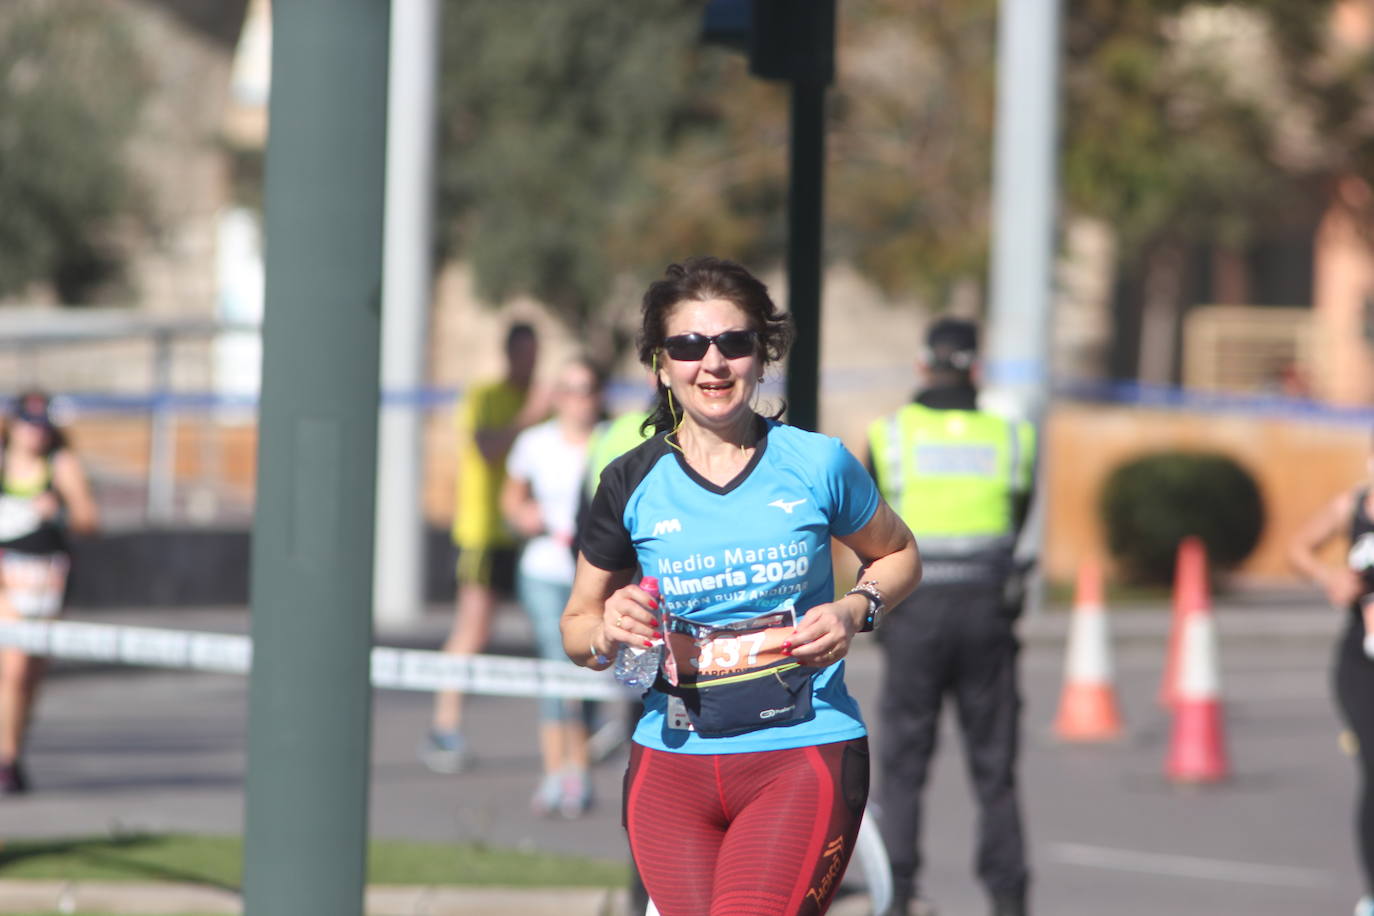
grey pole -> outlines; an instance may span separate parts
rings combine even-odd
[[[426,378],[425,340],[431,294],[434,151],[440,10],[437,0],[409,0],[393,5],[389,83],[381,373],[383,395],[378,443],[377,524],[374,563],[374,613],[377,624],[407,624],[418,620],[423,612],[422,428],[425,411],[416,396]]]
[[[1034,422],[1041,430],[1049,401],[1049,354],[1053,312],[1054,258],[1057,234],[1057,173],[1059,34],[1062,0],[1002,0],[998,31],[997,90],[989,328],[985,375],[987,382],[985,405]],[[1033,560],[1042,554],[1045,498],[1035,498],[1017,549],[1017,556]],[[1030,581],[1026,610],[1036,612],[1043,596],[1043,579],[1038,574]],[[1043,494],[1045,445],[1041,441],[1038,489]]]
[[[788,361],[786,388],[788,423],[813,432],[818,429],[819,350],[822,278],[824,171],[825,145],[824,125],[825,83],[797,79],[791,86],[791,143],[788,209],[789,224],[787,256],[788,308],[795,326],[796,336]]]
[[[1057,137],[1060,0],[1003,0],[999,20],[989,336],[985,369],[989,398],[1019,416],[1038,419],[1047,405],[1049,384],[1048,356],[1052,321],[1052,296],[1057,208]]]
[[[751,71],[764,78],[785,79],[790,83],[790,136],[787,261],[788,305],[797,333],[787,366],[786,392],[788,423],[814,432],[819,427],[819,372],[821,300],[823,271],[823,215],[825,159],[825,93],[834,76],[836,0],[756,0],[752,10],[751,37]]]
[[[815,431],[819,421],[819,368],[822,283],[826,89],[834,78],[836,0],[747,0],[743,2],[713,1],[706,9],[704,40],[748,50],[751,72],[759,77],[790,82],[789,184],[787,210],[787,305],[797,334],[787,362],[785,390],[788,424]]]
[[[259,916],[361,916],[365,879],[371,695],[369,679],[371,568],[378,399],[378,345],[381,280],[388,15],[386,0],[295,0],[273,4],[273,77],[266,175],[266,297],[256,512],[252,552],[252,638],[244,871],[244,911]]]
[[[151,344],[154,348],[153,365],[153,381],[154,399],[150,407],[149,448],[146,513],[148,521],[155,525],[169,525],[173,519],[175,500],[175,472],[176,444],[175,415],[169,403],[172,385],[172,335],[165,329],[152,334]]]

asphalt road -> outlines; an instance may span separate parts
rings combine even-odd
[[[1035,911],[1043,916],[1219,916],[1299,916],[1349,913],[1360,887],[1352,849],[1353,763],[1339,751],[1326,670],[1338,618],[1301,597],[1227,609],[1221,616],[1221,667],[1226,730],[1234,777],[1221,787],[1193,788],[1171,786],[1162,775],[1170,719],[1155,703],[1163,657],[1165,614],[1147,607],[1114,616],[1118,692],[1130,735],[1109,747],[1063,747],[1048,736],[1063,676],[1062,618],[1051,613],[1027,622],[1023,669],[1025,745],[1022,779],[1033,866]],[[32,795],[0,799],[0,837],[58,837],[124,830],[241,831],[247,684],[235,676],[62,664],[46,683],[31,740]],[[413,748],[427,721],[430,701],[426,694],[391,691],[376,694],[370,823],[375,836],[470,842],[616,858],[627,854],[618,819],[623,750],[595,771],[600,804],[582,821],[542,820],[529,813],[528,798],[539,773],[532,699],[470,697],[469,722],[479,757],[471,770],[455,777],[431,774],[416,761]],[[944,916],[982,916],[986,905],[971,875],[974,819],[957,735],[948,717],[928,803],[926,888]],[[104,612],[90,619],[224,631],[246,630],[245,611]],[[878,684],[878,657],[872,644],[861,641],[850,659],[850,686],[870,710]],[[522,619],[512,611],[498,625],[498,648],[516,652],[528,643]],[[411,645],[435,645],[446,620],[438,610],[400,640]]]

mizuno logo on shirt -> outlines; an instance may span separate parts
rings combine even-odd
[[[678,518],[667,519],[656,523],[653,530],[654,536],[660,536],[669,533],[682,531],[682,524]]]
[[[767,505],[781,509],[787,514],[792,514],[794,508],[802,503],[807,502],[805,498],[793,501],[787,501],[780,498]]]

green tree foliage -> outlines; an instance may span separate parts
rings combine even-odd
[[[917,292],[940,307],[959,283],[981,285],[985,272],[991,167],[997,0],[950,3],[934,0],[856,0],[841,7],[840,78],[832,94],[830,172],[827,203],[831,248],[839,257],[852,259],[864,273],[890,292]]]
[[[765,268],[779,261],[784,246],[788,125],[787,87],[752,78],[742,55],[699,45],[701,4],[678,0],[615,4],[597,0],[456,0],[446,5],[442,200],[446,250],[474,263],[481,292],[492,299],[528,292],[550,303],[577,327],[596,321],[618,278],[655,273],[668,260],[709,250]],[[1346,171],[1374,174],[1374,121],[1365,115],[1371,83],[1368,54],[1333,54],[1328,23],[1334,0],[1065,0],[1062,144],[1064,210],[1102,218],[1119,234],[1119,258],[1128,268],[1195,243],[1241,248],[1261,233],[1311,217],[1326,181]],[[981,289],[986,273],[995,84],[996,0],[847,0],[839,8],[838,80],[829,97],[826,249],[894,293],[916,293],[940,308],[957,288]],[[1179,271],[1176,255],[1157,262]]]
[[[1334,0],[1239,0],[1224,3],[1165,0],[1068,0],[1065,97],[1064,194],[1072,209],[1104,219],[1118,234],[1120,268],[1125,282],[1139,289],[1142,323],[1139,375],[1148,382],[1171,382],[1188,247],[1203,245],[1237,254],[1255,242],[1308,231],[1328,202],[1330,181],[1357,167],[1358,154],[1374,137],[1369,118],[1357,115],[1372,102],[1368,51],[1341,56],[1332,27]]]
[[[666,261],[701,252],[720,253],[763,268],[779,261],[785,246],[788,125],[788,87],[752,78],[743,55],[700,45],[701,4],[664,0],[626,5],[591,0],[467,0],[446,4],[441,219],[446,251],[473,262],[481,294],[493,299],[530,292],[580,326],[596,316],[617,276],[654,274]],[[915,14],[906,0],[857,0],[840,11],[840,79],[831,97],[827,225],[829,251],[857,264],[889,290],[919,289],[936,296],[971,275],[981,278],[985,238],[995,0],[951,4],[922,0]]]
[[[1202,243],[1239,248],[1279,226],[1311,217],[1316,189],[1341,164],[1367,148],[1369,118],[1358,117],[1368,97],[1368,55],[1332,58],[1329,35],[1331,0],[1231,0],[1223,3],[1176,0],[1064,0],[1060,167],[1065,212],[1099,217],[1118,233],[1120,257],[1127,264],[1145,261],[1157,248]],[[937,305],[954,285],[981,282],[986,270],[995,87],[996,1],[980,0],[955,4],[926,0],[854,0],[843,7],[842,78],[834,94],[829,214],[834,247],[888,289],[919,289]]]
[[[63,301],[80,302],[93,285],[109,278],[118,267],[109,239],[113,221],[136,204],[137,194],[122,154],[147,89],[147,80],[119,14],[106,5],[78,0],[8,0],[0,5],[0,297],[20,291],[35,283],[50,283]]]
[[[596,0],[455,0],[444,7],[444,77],[442,89],[441,230],[444,247],[474,264],[479,291],[491,300],[527,293],[547,302],[573,326],[586,327],[599,313],[617,275],[617,246],[625,243],[629,227],[675,218],[673,203],[650,196],[654,168],[679,122],[692,117],[686,103],[700,7],[684,0],[646,0],[626,5]]]
[[[1115,228],[1128,259],[1160,243],[1206,241],[1239,247],[1302,208],[1306,164],[1283,149],[1290,119],[1304,117],[1303,105],[1293,96],[1294,83],[1320,50],[1316,39],[1331,4],[1322,0],[1258,0],[1220,4],[1185,3],[1178,0],[1069,0],[1066,32],[1065,125],[1063,176],[1066,196],[1076,209],[1104,218]],[[1286,35],[1292,53],[1277,54],[1273,37],[1298,24],[1294,17],[1301,10],[1300,27]]]
[[[652,274],[665,263],[691,254],[708,253],[734,258],[759,269],[778,263],[785,249],[789,135],[787,90],[783,85],[750,77],[744,56],[718,48],[703,48],[693,52],[691,76],[672,120],[665,149],[644,164],[645,184],[637,206],[617,234],[613,249],[626,265],[645,265]]]

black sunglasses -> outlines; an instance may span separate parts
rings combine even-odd
[[[703,359],[713,342],[723,358],[734,359],[750,355],[755,352],[758,335],[753,329],[747,330],[730,330],[710,337],[694,332],[667,337],[664,341],[664,350],[671,359],[679,361],[693,361]]]

